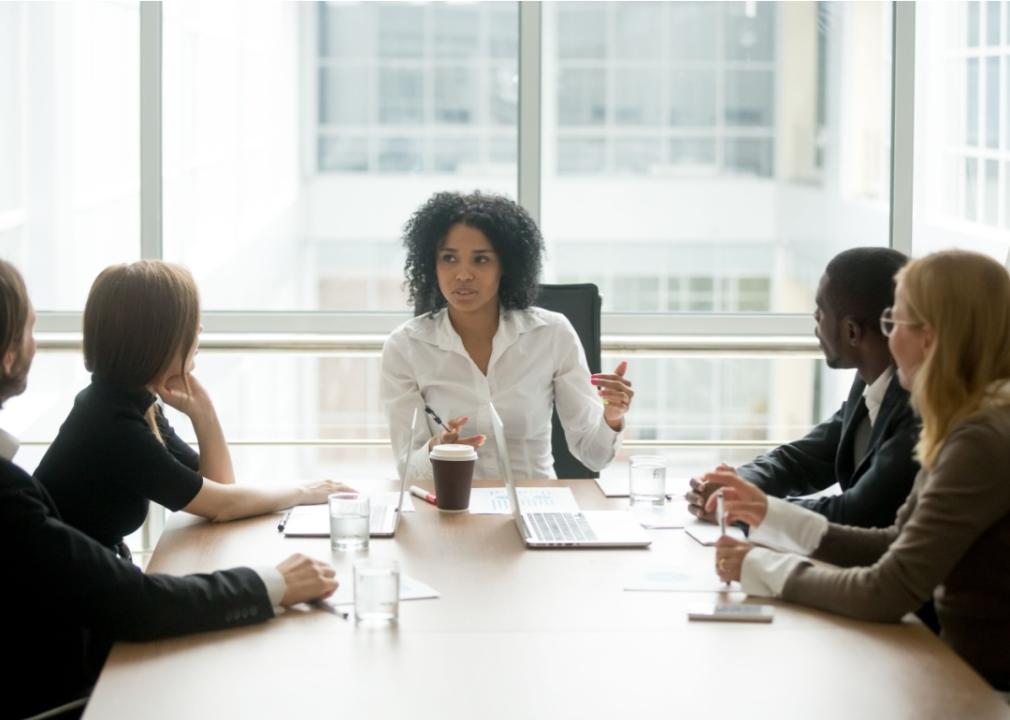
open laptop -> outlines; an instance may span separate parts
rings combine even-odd
[[[372,504],[370,514],[369,533],[371,537],[391,537],[395,534],[402,511],[403,500],[405,492],[413,439],[418,417],[418,410],[415,406],[413,413],[408,436],[405,445],[403,470],[400,479],[400,489],[396,505],[388,504]],[[382,498],[391,498],[388,493]]]
[[[499,470],[505,484],[517,528],[526,546],[533,548],[630,547],[646,547],[652,543],[650,538],[631,512],[623,511],[533,512],[523,512],[519,503],[506,444],[503,424],[493,404],[489,404],[492,428],[498,459]]]
[[[415,407],[405,450],[404,469],[401,475],[399,492],[387,492],[373,494],[370,510],[369,533],[370,537],[394,537],[401,516],[406,487],[407,471],[418,413]],[[330,537],[328,507],[324,504],[292,508],[280,527],[286,537]]]

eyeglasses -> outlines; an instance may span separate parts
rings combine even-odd
[[[893,307],[888,307],[884,309],[880,318],[880,330],[885,337],[890,337],[894,331],[897,325],[918,326],[922,323],[912,321],[902,320],[898,320],[893,317]]]

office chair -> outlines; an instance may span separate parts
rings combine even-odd
[[[535,305],[565,315],[574,328],[582,344],[590,372],[597,373],[601,371],[601,309],[602,301],[598,288],[594,283],[580,284],[542,284]],[[552,418],[552,450],[555,471],[559,479],[594,478],[599,474],[588,469],[571,454],[556,408]]]

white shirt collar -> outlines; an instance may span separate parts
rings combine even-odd
[[[0,457],[8,461],[12,461],[19,448],[19,442],[16,438],[0,428]]]
[[[432,344],[446,350],[453,350],[465,355],[466,353],[458,334],[453,327],[447,310],[443,308],[430,317],[426,314],[414,319],[407,328],[407,332],[418,339]],[[493,347],[499,354],[515,342],[518,337],[528,331],[547,324],[544,318],[538,313],[536,307],[525,310],[500,310],[498,329],[493,340]]]
[[[889,366],[874,382],[864,388],[863,395],[867,408],[871,426],[874,425],[888,387],[893,377],[894,372],[893,367]]]

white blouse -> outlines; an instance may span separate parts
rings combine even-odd
[[[423,411],[426,404],[445,421],[464,415],[470,419],[460,430],[460,437],[482,434],[488,439],[478,450],[475,479],[500,479],[488,407],[492,401],[503,422],[513,473],[517,480],[555,478],[551,448],[551,417],[555,403],[573,456],[595,471],[609,464],[620,445],[621,433],[613,431],[604,420],[602,402],[590,380],[590,372],[577,334],[565,316],[536,307],[524,310],[509,310],[501,313],[486,377],[471,359],[444,310],[414,318],[393,331],[384,344],[382,356],[381,396],[386,409],[396,462],[402,473],[405,453],[409,443],[409,478],[431,477],[427,441],[443,430]],[[418,425],[413,438],[408,438],[412,409],[418,409]]]

